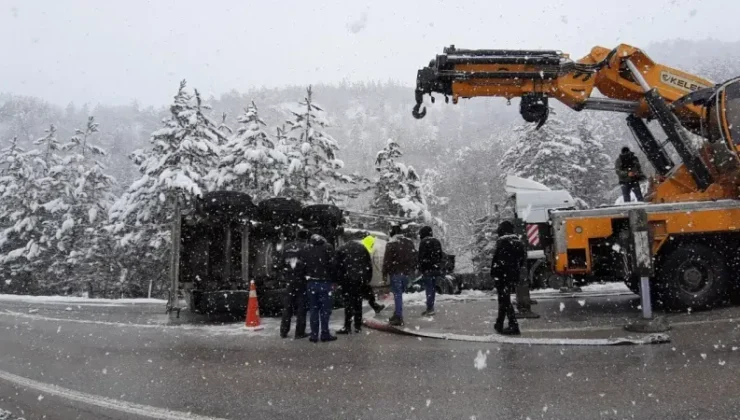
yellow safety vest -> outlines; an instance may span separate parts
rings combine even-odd
[[[362,239],[361,243],[363,244],[370,254],[372,254],[374,245],[376,239],[373,236],[369,235]]]

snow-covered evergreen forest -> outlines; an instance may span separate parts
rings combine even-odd
[[[164,290],[169,247],[168,224],[176,206],[186,206],[202,192],[221,189],[249,192],[256,200],[282,195],[308,202],[335,203],[346,209],[416,218],[439,226],[446,251],[458,255],[458,269],[465,271],[479,266],[491,240],[491,221],[506,198],[503,185],[506,173],[532,178],[554,188],[566,188],[587,207],[612,202],[617,195],[613,161],[622,145],[634,145],[621,115],[593,112],[576,113],[556,104],[547,125],[539,131],[519,118],[517,102],[508,107],[504,100],[466,100],[455,106],[439,103],[428,107],[428,117],[419,121],[412,118],[413,88],[390,83],[299,86],[226,93],[218,97],[206,97],[184,82],[172,88],[173,96],[164,107],[110,106],[103,104],[52,104],[41,98],[0,94],[0,293],[82,293],[108,297],[145,295],[151,281],[156,295]],[[706,48],[703,42],[673,41],[646,48],[655,59],[719,81],[740,73],[740,54],[726,55],[738,47]]]

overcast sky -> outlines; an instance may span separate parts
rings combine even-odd
[[[539,48],[558,49],[580,58],[594,45],[613,46],[622,42],[644,47],[651,42],[674,38],[739,40],[740,0],[644,0],[594,1],[572,0],[482,1],[384,0],[364,1],[250,0],[46,0],[0,0],[0,92],[35,95],[57,103],[127,103],[137,98],[143,105],[168,103],[182,78],[205,93],[217,95],[232,89],[245,90],[252,87],[310,83],[393,79],[412,86],[417,70],[449,43],[466,48]]]

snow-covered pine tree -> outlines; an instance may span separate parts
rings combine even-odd
[[[288,169],[290,176],[290,185],[285,194],[304,202],[315,203],[335,203],[358,196],[357,181],[362,181],[360,177],[356,175],[351,176],[342,174],[340,170],[344,167],[344,163],[335,156],[339,149],[337,141],[325,131],[329,124],[322,108],[313,101],[312,94],[312,89],[309,85],[306,98],[298,104],[298,109],[291,111],[293,118],[285,123],[289,126],[288,141],[298,159],[292,159]],[[338,184],[344,184],[350,188],[340,188]]]
[[[578,119],[576,126],[577,133],[582,143],[582,154],[576,164],[585,170],[579,171],[581,176],[573,179],[573,194],[586,202],[591,208],[607,202],[609,192],[616,183],[616,178],[613,168],[612,160],[605,150],[605,135],[609,133],[602,121],[584,116]]]
[[[534,180],[554,189],[563,189],[569,191],[584,206],[596,204],[595,197],[602,193],[603,185],[598,182],[589,187],[589,179],[600,171],[608,171],[608,168],[597,168],[604,163],[604,157],[598,141],[585,129],[583,138],[576,127],[564,123],[561,119],[551,117],[545,125],[538,130],[534,124],[526,124],[516,127],[514,131],[516,137],[514,145],[508,149],[501,163],[504,173]]]
[[[221,121],[217,129],[223,135],[225,139],[227,139],[233,134],[233,130],[231,129],[227,123],[228,114],[225,112],[223,112],[221,117]]]
[[[114,200],[114,196],[111,191],[115,183],[115,179],[106,173],[104,165],[96,159],[107,156],[105,150],[92,144],[92,136],[98,132],[98,126],[93,117],[89,117],[84,130],[76,130],[75,134],[61,149],[68,153],[63,159],[65,170],[63,177],[66,193],[62,197],[66,211],[61,216],[61,223],[55,235],[57,253],[50,268],[56,280],[54,285],[57,290],[83,289],[94,293],[98,291],[94,284],[100,281],[96,278],[102,271],[101,263],[107,256],[101,254],[101,243],[106,240],[107,233],[103,228],[107,213]]]
[[[44,169],[42,155],[38,150],[24,151],[15,138],[11,145],[0,152],[0,163],[4,165],[0,177],[0,289],[16,293],[37,293],[39,279],[33,274],[39,265],[41,256],[45,254],[49,247],[49,241],[45,233],[44,223],[48,214],[43,205],[44,191],[40,181]]]
[[[485,275],[490,272],[491,263],[496,240],[498,236],[496,232],[498,226],[501,221],[501,213],[497,211],[492,214],[478,219],[474,222],[474,230],[475,234],[469,246],[474,273],[481,275]]]
[[[197,90],[193,96],[186,89],[186,82],[182,81],[170,109],[170,116],[163,121],[164,127],[151,133],[152,148],[135,152],[132,157],[142,176],[132,184],[110,209],[111,231],[120,237],[118,242],[124,252],[123,258],[131,263],[128,277],[133,280],[124,280],[127,294],[143,295],[150,279],[158,282],[166,277],[167,267],[165,260],[169,250],[169,224],[177,207],[190,207],[195,197],[208,190],[207,174],[217,167],[219,158],[218,143],[226,141],[217,126],[205,113],[208,108],[202,102]]]
[[[275,143],[263,128],[265,124],[258,114],[258,107],[252,102],[237,120],[240,126],[222,149],[219,167],[212,175],[215,179],[215,188],[246,192],[258,200],[280,195],[285,184],[288,166],[288,157],[276,147]]]
[[[379,175],[374,187],[374,194],[370,207],[373,212],[379,214],[428,221],[432,221],[422,189],[421,178],[414,168],[398,161],[403,155],[401,148],[393,139],[389,139],[383,149],[377,153],[375,165]]]
[[[57,138],[57,130],[55,125],[51,124],[49,128],[45,131],[47,135],[34,141],[34,145],[40,146],[41,158],[43,162],[44,169],[43,170],[44,174],[48,174],[50,169],[59,164],[60,158],[57,153],[61,146],[61,145]]]

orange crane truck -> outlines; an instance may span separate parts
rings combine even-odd
[[[577,111],[596,110],[625,113],[627,123],[637,143],[655,170],[655,175],[650,179],[646,202],[584,210],[551,211],[549,229],[539,233],[554,271],[563,275],[583,275],[608,272],[637,292],[639,277],[631,272],[630,240],[629,209],[641,208],[647,212],[655,271],[649,282],[653,300],[675,309],[707,308],[723,303],[740,284],[736,274],[740,261],[740,157],[740,77],[716,84],[697,76],[654,62],[640,49],[624,44],[612,49],[597,47],[577,62],[562,52],[551,50],[471,50],[449,47],[418,72],[413,115],[422,119],[427,111],[422,106],[425,95],[437,93],[456,104],[460,98],[487,97],[520,98],[520,113],[526,121],[544,125],[549,113],[548,99],[552,98]],[[657,141],[646,121],[657,121],[665,136],[665,142]],[[668,153],[666,145],[672,146],[676,154]],[[676,164],[671,156],[677,156],[681,161]]]

